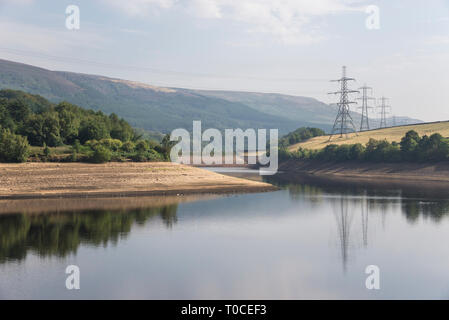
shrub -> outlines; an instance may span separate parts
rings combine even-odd
[[[352,145],[350,151],[350,158],[353,160],[361,160],[364,158],[365,148],[362,144],[358,143]]]
[[[27,161],[30,153],[30,146],[27,140],[27,138],[22,136],[13,134],[9,129],[3,129],[0,134],[0,161],[5,162],[23,162]]]
[[[135,149],[138,152],[144,152],[148,150],[149,149],[149,145],[147,141],[143,140],[138,140],[136,144]]]
[[[112,151],[117,151],[122,147],[122,143],[120,140],[116,139],[103,139],[99,141],[99,145],[100,144],[105,147]]]
[[[124,143],[123,144],[121,148],[122,151],[126,152],[130,152],[134,151],[135,147],[134,143],[130,141],[128,141]]]
[[[85,146],[87,146],[93,149],[100,143],[96,140],[94,139],[90,140],[89,140],[85,142]]]
[[[51,151],[48,146],[44,143],[44,145],[43,152],[45,157],[48,158],[50,156],[51,152]]]
[[[96,145],[98,146],[94,147],[94,151],[91,157],[90,156],[90,161],[94,162],[95,163],[101,163],[108,162],[111,160],[112,154],[110,150],[105,147],[101,145]]]
[[[164,156],[158,153],[154,150],[150,149],[150,150],[143,152],[137,152],[130,158],[134,161],[140,162],[149,161],[164,161]]]
[[[72,147],[73,152],[78,153],[81,151],[81,145],[79,140],[77,139],[76,139]]]

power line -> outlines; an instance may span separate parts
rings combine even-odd
[[[372,107],[368,105],[368,100],[375,100],[375,98],[367,95],[369,90],[371,95],[372,95],[372,88],[367,86],[366,84],[360,88],[358,89],[363,91],[362,92],[362,97],[361,97],[357,99],[362,100],[362,106],[358,108],[362,108],[361,122],[360,127],[360,131],[369,130],[370,130],[368,113],[368,109],[372,109]]]
[[[380,108],[380,112],[379,113],[381,116],[380,128],[386,128],[387,126],[387,119],[386,117],[387,113],[391,113],[390,112],[386,110],[389,109],[391,110],[391,106],[386,105],[386,101],[389,99],[383,96],[379,99],[381,100],[381,105],[377,107]]]
[[[263,81],[286,82],[322,82],[327,81],[327,79],[315,78],[294,78],[296,77],[288,78],[263,78],[259,76],[243,75],[232,75],[212,73],[205,73],[189,72],[155,68],[132,65],[115,64],[83,59],[66,56],[59,56],[34,52],[26,50],[8,48],[6,47],[0,47],[0,51],[6,52],[13,54],[22,58],[27,57],[42,59],[52,62],[56,61],[71,64],[93,66],[110,69],[119,69],[139,71],[143,71],[152,73],[176,76],[181,76],[211,78],[234,79],[259,80]]]
[[[340,94],[340,100],[337,104],[338,108],[338,111],[329,140],[329,142],[335,133],[339,133],[342,138],[344,134],[346,135],[350,132],[356,133],[356,129],[349,111],[350,111],[349,105],[357,103],[353,101],[349,101],[349,94],[354,93],[358,93],[358,90],[352,90],[348,89],[348,81],[355,81],[355,79],[346,77],[346,66],[342,66],[342,78],[335,80],[330,80],[333,82],[339,82],[341,86],[340,91],[328,93],[331,94]]]

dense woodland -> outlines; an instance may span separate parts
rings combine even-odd
[[[122,161],[161,161],[167,159],[169,141],[168,136],[164,138],[162,144],[149,140],[145,140],[124,120],[114,114],[106,115],[100,111],[87,110],[75,105],[65,102],[54,104],[40,96],[13,90],[0,90],[0,161],[7,162],[23,162],[31,158],[35,161],[79,161],[106,162],[111,160]]]
[[[429,136],[425,135],[421,137],[416,131],[412,130],[407,132],[400,142],[389,142],[385,140],[380,140],[370,139],[366,146],[359,143],[355,144],[347,144],[341,145],[331,144],[320,150],[310,150],[299,148],[294,152],[290,152],[285,148],[281,148],[279,153],[282,160],[291,159],[333,161],[347,161],[351,160],[362,161],[387,162],[398,162],[402,161],[415,162],[433,162],[447,160],[449,159],[449,139],[442,136],[438,132]]]

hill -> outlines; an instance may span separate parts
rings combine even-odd
[[[201,120],[204,127],[211,127],[220,129],[231,128],[278,128],[283,135],[302,126],[318,127],[328,132],[331,127],[336,113],[334,108],[313,98],[267,93],[193,90],[178,88],[164,88],[136,82],[100,76],[49,70],[24,64],[0,59],[0,89],[10,89],[21,90],[34,94],[38,94],[56,103],[64,100],[94,110],[100,110],[107,114],[114,113],[123,118],[135,127],[151,131],[167,133],[176,128],[191,128],[193,120]],[[403,117],[398,120],[400,124],[420,122],[417,120]],[[355,122],[360,117],[358,113],[353,113]]]
[[[300,147],[304,149],[321,149],[325,147],[329,144],[335,144],[339,145],[346,144],[353,144],[357,143],[366,144],[369,140],[371,138],[378,140],[386,140],[390,142],[394,141],[399,142],[406,132],[414,129],[420,135],[427,135],[429,136],[434,133],[439,133],[445,137],[449,137],[449,121],[426,123],[412,125],[398,126],[386,128],[360,132],[356,134],[351,133],[346,137],[341,138],[337,135],[333,136],[329,142],[329,135],[315,137],[288,147],[288,151],[295,151]]]

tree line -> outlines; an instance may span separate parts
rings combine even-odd
[[[325,135],[324,131],[318,128],[306,127],[301,127],[291,132],[279,139],[279,145],[281,148],[285,148],[289,146],[306,140],[317,136]]]
[[[435,133],[429,136],[425,135],[421,137],[416,131],[410,130],[404,135],[399,143],[385,140],[376,140],[371,138],[365,145],[359,143],[338,145],[334,144],[329,144],[325,148],[318,150],[312,150],[300,148],[293,152],[289,151],[281,146],[279,154],[281,160],[295,159],[308,160],[335,161],[348,161],[352,160],[359,161],[388,162],[399,162],[403,161],[416,162],[432,162],[443,161],[449,159],[449,139],[444,137],[440,133]]]
[[[40,159],[48,159],[51,152],[51,147],[71,146],[71,154],[61,160],[103,162],[113,160],[125,160],[130,159],[136,161],[166,160],[169,150],[169,139],[165,137],[162,144],[149,140],[142,139],[142,135],[137,133],[126,121],[115,114],[106,115],[100,111],[87,110],[67,102],[54,104],[42,97],[15,90],[0,90],[0,162],[26,162],[30,156]],[[34,147],[42,147],[42,152],[33,153]]]

